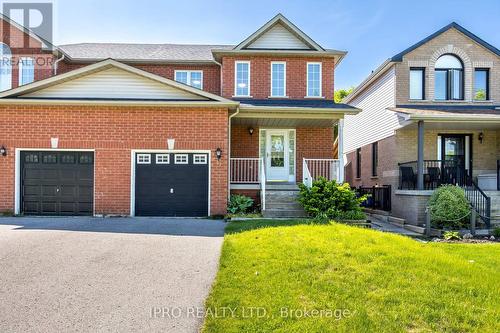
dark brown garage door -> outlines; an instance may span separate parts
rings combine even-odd
[[[22,173],[21,186],[22,212],[27,215],[93,215],[94,162],[94,156],[92,152],[81,152],[23,151],[20,156]]]

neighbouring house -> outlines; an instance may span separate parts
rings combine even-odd
[[[343,116],[357,114],[360,110],[354,107],[333,102],[334,71],[347,52],[323,48],[283,16],[279,14],[238,45],[203,45],[84,43],[46,48],[43,41],[4,17],[1,27],[19,40],[33,39],[38,46],[27,48],[12,45],[3,32],[2,55],[4,59],[24,61],[2,62],[1,74],[0,113],[2,120],[0,127],[0,210],[27,215],[88,215],[199,216],[225,214],[229,193],[243,193],[254,197],[269,216],[300,215],[300,209],[293,200],[298,183],[320,176],[343,181],[342,139],[334,145],[334,131],[343,132]],[[339,159],[333,154],[338,149]]]
[[[499,198],[500,120],[500,51],[455,22],[443,28],[386,61],[370,75],[346,98],[345,102],[363,110],[360,114],[345,116],[344,140],[346,157],[346,180],[353,186],[367,190],[374,187],[392,194],[381,195],[371,204],[391,210],[393,216],[405,219],[408,224],[421,225],[425,220],[425,208],[430,195],[435,188],[443,184],[457,184],[464,187],[469,199],[487,225],[500,208]]]

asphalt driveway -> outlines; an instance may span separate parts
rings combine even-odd
[[[223,237],[224,222],[214,220],[190,219],[138,218],[0,218],[0,332],[106,331],[136,331],[197,332],[203,320],[199,312],[204,302],[216,273]]]

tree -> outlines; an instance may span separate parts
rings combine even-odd
[[[351,87],[347,89],[340,89],[335,91],[334,94],[334,101],[337,103],[342,103],[342,100],[351,93],[354,89],[354,87]]]

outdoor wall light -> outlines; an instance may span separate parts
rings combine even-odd
[[[253,135],[254,129],[253,127],[249,127],[248,130],[249,134],[252,135]]]
[[[481,144],[483,143],[484,135],[483,131],[482,133],[481,131],[478,136],[478,140],[479,140]]]
[[[217,160],[220,160],[222,156],[222,150],[221,148],[217,148],[216,151],[216,156]]]
[[[1,146],[0,149],[0,155],[2,156],[6,156],[7,154],[7,148],[6,150],[5,146]]]

